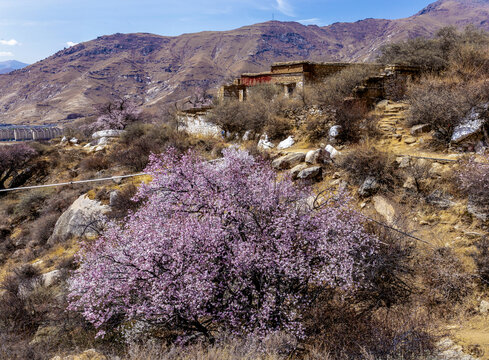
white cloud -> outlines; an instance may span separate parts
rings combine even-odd
[[[11,52],[4,52],[0,51],[0,57],[11,57],[15,55]]]
[[[277,9],[282,13],[290,17],[295,17],[295,13],[293,8],[288,1],[289,0],[276,0],[277,5]]]
[[[19,45],[19,42],[17,40],[13,39],[9,40],[0,40],[0,45],[4,45],[11,46]]]
[[[79,43],[69,41],[65,44],[69,47],[71,47],[76,45]]]
[[[313,24],[317,25],[321,20],[318,18],[313,18],[309,19],[298,20],[296,21],[305,25],[309,25]]]

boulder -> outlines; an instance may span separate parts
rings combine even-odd
[[[322,168],[319,166],[313,166],[315,167],[310,167],[300,171],[297,176],[298,179],[306,180],[310,180],[317,179],[322,175]]]
[[[485,300],[482,300],[479,306],[479,310],[481,314],[487,314],[489,311],[489,302]]]
[[[341,128],[341,126],[339,125],[333,125],[329,130],[328,134],[331,140],[332,139],[336,139],[336,136],[337,138],[340,132]]]
[[[470,112],[464,118],[460,120],[459,124],[455,127],[450,141],[454,144],[460,143],[464,140],[476,134],[481,132],[484,125],[486,121],[483,114],[489,108],[489,104],[486,104],[481,107],[476,107],[472,108]]]
[[[286,149],[292,147],[295,143],[294,139],[290,136],[288,138],[280,142],[278,146],[277,145],[277,149]]]
[[[334,159],[340,155],[340,152],[338,151],[332,146],[328,144],[325,149],[328,152],[331,159]]]
[[[61,276],[61,271],[59,270],[54,270],[52,271],[41,275],[41,280],[43,285],[47,287],[48,287],[55,283]]]
[[[412,137],[407,137],[409,138],[404,139],[404,143],[408,144],[408,145],[416,143],[417,139],[416,141],[416,138]]]
[[[327,163],[330,159],[329,157],[329,153],[325,151],[327,150],[322,149],[318,149],[316,150],[312,150],[307,153],[305,158],[305,162],[309,164],[323,164]]]
[[[125,132],[124,130],[100,130],[102,131],[98,131],[92,134],[92,139],[97,140],[104,137],[118,137],[122,136]]]
[[[66,136],[63,136],[60,142],[62,143],[66,143],[68,140]]]
[[[431,130],[431,126],[428,124],[419,124],[421,125],[417,125],[413,126],[410,130],[410,134],[413,136],[416,136],[430,131]]]
[[[264,150],[268,150],[274,148],[274,144],[272,143],[268,140],[268,136],[265,134],[261,136],[259,141],[257,147]]]
[[[117,190],[113,190],[115,191],[111,191],[109,197],[110,195],[109,206],[111,206],[111,207],[115,205],[120,195],[120,192]]]
[[[358,191],[358,194],[362,197],[366,197],[370,196],[374,194],[379,190],[380,186],[380,185],[375,177],[369,176],[364,181],[360,187]]]
[[[104,216],[110,209],[108,206],[104,205],[97,201],[89,199],[86,194],[79,197],[60,217],[56,223],[53,233],[48,240],[48,244],[52,245],[61,241],[65,241],[74,236],[96,236],[101,228]]]
[[[306,154],[304,153],[290,153],[286,155],[276,159],[272,162],[272,167],[278,170],[289,169],[300,163],[304,162]]]
[[[386,219],[387,223],[392,224],[393,224],[396,213],[394,208],[388,201],[388,200],[383,197],[379,195],[377,195],[373,197],[373,203],[376,211]]]
[[[292,177],[292,179],[297,179],[298,174],[303,170],[307,168],[309,166],[306,164],[301,164],[297,165],[290,170],[290,173]]]
[[[411,162],[410,157],[402,156],[404,157],[397,157],[396,160],[397,163],[399,168],[405,168],[409,167]]]
[[[70,139],[70,143],[74,144],[78,144],[78,139],[74,137]]]
[[[247,130],[244,134],[242,138],[243,141],[247,141],[251,139],[252,137],[252,135],[251,130]]]
[[[108,143],[108,138],[106,137],[102,137],[98,140],[97,145],[107,145]]]
[[[416,181],[414,177],[412,176],[408,176],[405,181],[403,185],[403,188],[410,190],[414,190],[415,191],[417,190]]]

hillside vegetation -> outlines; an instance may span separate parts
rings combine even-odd
[[[470,27],[461,32],[445,27],[433,38],[396,43],[384,48],[380,60],[410,63],[414,57],[424,72],[409,85],[405,97],[396,101],[381,99],[370,108],[358,97],[367,73],[348,69],[288,99],[270,85],[255,87],[246,102],[216,102],[207,119],[223,128],[225,135],[214,138],[185,134],[177,114],[150,116],[133,103],[122,100],[94,110],[95,116],[66,128],[66,138],[44,143],[1,144],[0,173],[4,189],[133,174],[145,171],[144,176],[0,193],[0,359],[489,359],[489,235],[489,113],[489,34]],[[461,140],[457,135],[468,120],[471,132]]]

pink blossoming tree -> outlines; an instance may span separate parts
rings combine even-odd
[[[95,122],[90,126],[91,130],[122,130],[130,124],[140,120],[141,111],[134,103],[125,99],[121,99],[115,102],[110,102],[99,108],[99,112],[100,114]]]
[[[144,200],[144,205],[121,224],[111,223],[99,239],[83,248],[79,256],[81,266],[72,279],[70,287],[71,309],[78,310],[103,333],[117,319],[142,321],[191,333],[200,333],[211,339],[215,330],[224,329],[238,333],[267,333],[278,329],[301,335],[301,312],[311,305],[317,292],[332,287],[351,288],[361,277],[366,257],[375,250],[375,239],[364,231],[358,214],[348,209],[344,202],[331,200],[312,210],[305,201],[311,192],[306,188],[297,186],[288,178],[279,178],[267,164],[257,161],[246,152],[226,149],[222,161],[208,163],[191,153],[179,156],[173,151],[152,158],[146,171],[153,176],[152,182],[141,187],[137,197]]]

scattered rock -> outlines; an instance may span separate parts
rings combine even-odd
[[[327,150],[322,149],[318,149],[316,150],[312,150],[307,153],[305,158],[305,162],[309,164],[324,164],[328,162],[329,158],[329,153],[325,151]]]
[[[98,140],[97,144],[100,145],[107,145],[108,143],[108,138],[106,137],[102,137]]]
[[[100,145],[94,148],[95,153],[96,152],[97,152],[101,151],[105,149],[105,146]]]
[[[30,345],[34,345],[46,343],[52,343],[55,339],[59,337],[60,334],[62,329],[60,327],[52,326],[40,326],[36,332],[32,340],[31,339]]]
[[[59,270],[54,270],[52,271],[41,275],[42,284],[47,287],[48,287],[55,283],[61,276],[61,271]]]
[[[433,163],[429,171],[429,175],[432,177],[440,177],[449,172],[450,170],[445,166],[439,163]]]
[[[68,140],[65,135],[64,137],[63,135],[63,137],[60,142],[62,143],[66,143]]]
[[[358,190],[358,194],[362,197],[366,197],[370,196],[374,194],[379,190],[380,186],[380,185],[375,177],[370,176],[365,179],[365,180]]]
[[[410,158],[405,156],[403,157],[397,157],[396,160],[397,164],[398,162],[398,167],[401,168],[406,168],[410,166]]]
[[[51,245],[61,241],[64,241],[73,236],[96,236],[101,227],[101,223],[104,214],[105,214],[110,210],[108,206],[103,205],[97,201],[89,199],[86,194],[79,197],[60,217],[56,223],[53,233],[47,243]]]
[[[481,204],[477,201],[475,201],[469,197],[468,203],[467,206],[467,211],[478,219],[484,222],[488,221],[489,219],[489,204]]]
[[[328,144],[325,149],[328,152],[331,159],[335,159],[336,157],[340,155],[340,152],[338,151],[332,146]]]
[[[335,138],[339,135],[341,128],[341,126],[339,125],[333,125],[329,130],[328,134],[330,139],[337,139]]]
[[[294,139],[290,136],[288,138],[280,142],[278,146],[277,145],[277,149],[286,149],[292,147],[295,143]]]
[[[98,131],[92,134],[92,139],[96,140],[101,138],[104,137],[118,137],[122,136],[125,132],[124,130],[100,130],[102,131]]]
[[[479,306],[479,312],[482,314],[487,314],[489,311],[489,302],[485,300],[482,300]]]
[[[251,134],[252,136],[251,130],[247,130],[244,134],[242,138],[243,141],[247,141],[251,139],[252,138]]]
[[[476,134],[481,132],[483,126],[486,121],[483,117],[483,113],[489,108],[489,104],[486,104],[481,107],[475,107],[471,110],[467,116],[460,120],[459,125],[455,126],[452,136],[451,141],[452,143],[457,144],[470,137]]]
[[[288,169],[304,161],[305,159],[306,154],[304,153],[290,153],[286,155],[274,160],[272,163],[272,167],[278,170]]]
[[[443,209],[446,209],[455,205],[455,203],[451,201],[448,197],[439,190],[435,190],[428,196],[425,199],[428,204],[434,205]]]
[[[428,124],[419,124],[421,125],[417,125],[413,126],[410,130],[410,134],[413,136],[416,136],[430,131],[431,130],[431,126]]]
[[[409,138],[404,139],[404,143],[408,144],[408,145],[416,143],[417,139],[416,141],[416,138],[412,137],[407,137]]]
[[[109,197],[110,195],[109,206],[111,206],[111,207],[115,205],[120,195],[120,192],[116,190],[112,191],[111,190]]]
[[[70,138],[70,143],[74,144],[78,144],[78,139],[74,137],[71,139]]]
[[[315,167],[310,167],[303,170],[298,173],[297,177],[298,179],[307,180],[311,180],[319,178],[322,174],[322,168],[319,166],[313,166]]]
[[[298,174],[303,170],[307,168],[309,166],[306,164],[301,164],[297,165],[290,170],[290,173],[292,177],[292,179],[297,179]]]
[[[260,137],[257,147],[264,150],[268,150],[274,148],[274,144],[269,141],[268,139],[268,135],[264,134]]]
[[[403,188],[410,190],[414,190],[415,191],[417,190],[416,181],[414,177],[412,176],[408,176],[403,185]]]
[[[378,213],[384,217],[389,224],[392,224],[394,220],[396,213],[394,208],[388,201],[388,200],[383,197],[379,195],[377,195],[373,197],[373,201],[375,209]]]

